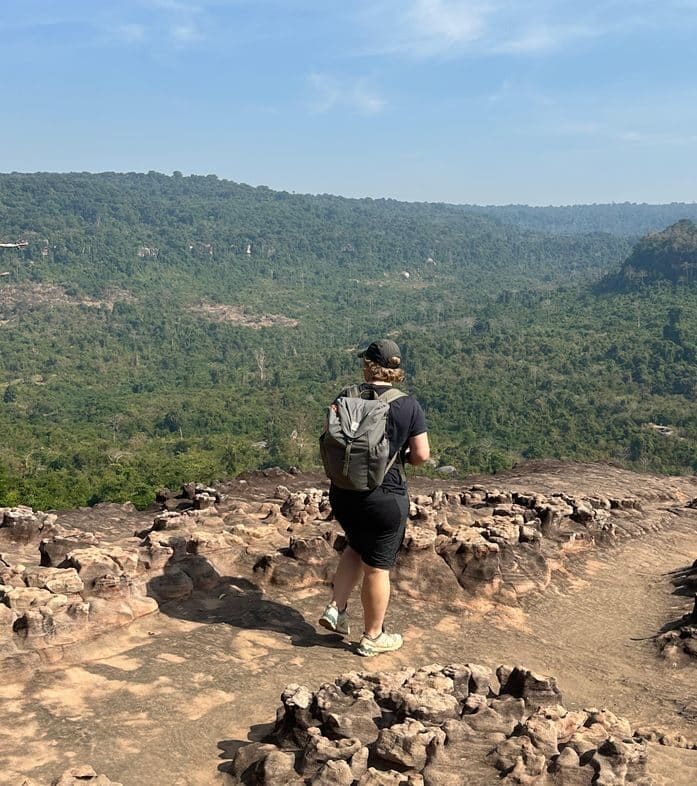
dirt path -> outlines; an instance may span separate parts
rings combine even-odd
[[[280,692],[289,682],[304,683],[313,688],[343,672],[357,669],[384,670],[405,664],[418,666],[434,662],[516,663],[557,676],[567,707],[605,706],[637,725],[657,725],[697,738],[697,692],[694,687],[696,664],[675,669],[659,659],[650,638],[667,620],[676,619],[692,606],[692,600],[673,596],[668,573],[692,562],[697,556],[697,514],[672,520],[670,528],[614,548],[579,554],[574,572],[557,574],[546,594],[528,598],[523,609],[508,610],[474,602],[463,615],[442,614],[435,603],[419,604],[395,596],[389,621],[406,632],[407,646],[397,654],[364,661],[333,636],[315,633],[312,625],[324,604],[325,592],[308,591],[301,597],[268,599],[247,594],[244,587],[232,585],[211,596],[201,596],[137,622],[93,653],[91,662],[39,672],[27,684],[0,684],[0,764],[46,780],[73,763],[86,762],[127,786],[207,786],[222,782],[221,769],[243,742],[262,733],[274,718]],[[684,763],[685,783],[697,783],[692,757]]]
[[[692,562],[697,556],[697,531],[693,523],[682,520],[669,530],[590,557],[584,561],[579,576],[552,586],[545,595],[532,598],[526,604],[527,630],[488,636],[486,647],[499,645],[510,659],[558,676],[566,704],[608,706],[618,714],[626,716],[636,725],[676,726],[697,736],[695,663],[677,669],[657,658],[655,645],[650,637],[669,620],[678,619],[692,607],[692,599],[671,595],[673,587],[667,574]],[[486,657],[485,648],[476,645],[477,656]]]
[[[572,576],[558,577],[544,595],[529,597],[520,615],[501,608],[488,609],[472,604],[472,612],[466,617],[445,616],[435,623],[435,632],[413,625],[414,608],[405,609],[396,601],[395,613],[411,633],[410,658],[420,663],[462,659],[489,664],[516,663],[557,676],[567,706],[606,706],[637,725],[663,725],[697,737],[697,692],[694,687],[696,664],[675,668],[661,660],[650,637],[668,621],[678,619],[692,607],[692,599],[672,595],[673,587],[667,574],[690,563],[697,557],[697,515],[693,520],[678,518],[671,529],[606,551],[579,556],[579,571]],[[415,613],[423,619],[428,612],[417,608]]]

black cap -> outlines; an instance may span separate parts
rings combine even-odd
[[[374,362],[385,368],[390,368],[394,369],[399,368],[401,361],[401,352],[399,347],[395,342],[388,339],[381,339],[371,343],[365,350],[360,352],[358,356]]]

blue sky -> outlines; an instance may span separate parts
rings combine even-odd
[[[485,204],[561,204],[618,201],[697,201],[697,0],[556,0],[240,0],[3,0],[0,16],[0,171],[158,171],[208,174],[289,191]]]

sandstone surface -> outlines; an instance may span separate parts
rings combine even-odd
[[[550,783],[581,783],[592,770],[598,784],[639,770],[656,782],[680,786],[697,783],[697,765],[692,747],[697,721],[693,660],[697,497],[696,479],[640,476],[609,466],[544,463],[529,465],[498,477],[453,481],[414,478],[408,530],[393,577],[394,594],[387,625],[405,632],[404,649],[378,659],[381,670],[430,674],[431,683],[411,692],[396,684],[390,699],[382,676],[377,687],[357,683],[348,693],[336,678],[366,667],[349,642],[315,628],[344,539],[332,516],[323,479],[270,470],[214,485],[186,484],[180,492],[163,490],[147,512],[126,503],[47,514],[24,508],[0,509],[0,785],[20,774],[44,786],[81,760],[125,785],[207,786],[235,776],[240,766],[271,782],[364,783],[421,783],[451,776],[443,751],[453,744],[479,750],[474,758],[486,776],[534,783],[543,769]],[[521,710],[520,674],[539,675],[540,706],[563,705],[566,714],[553,718]],[[274,744],[268,741],[275,706],[290,685],[320,687],[299,689],[282,704],[310,714],[302,722],[279,721]],[[599,734],[610,717],[623,717],[610,742],[598,738],[588,768],[589,735]],[[499,663],[527,663],[503,681]],[[588,708],[604,707],[590,726],[578,720]],[[430,663],[455,664],[453,675],[423,667]],[[350,611],[354,632],[361,634],[356,598]],[[573,727],[577,745],[558,742]],[[161,770],[161,750],[167,750],[167,772]]]

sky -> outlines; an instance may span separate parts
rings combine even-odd
[[[0,9],[0,171],[148,171],[214,174],[231,180],[288,191],[473,204],[632,202],[697,201],[697,0],[199,0],[3,0]]]

